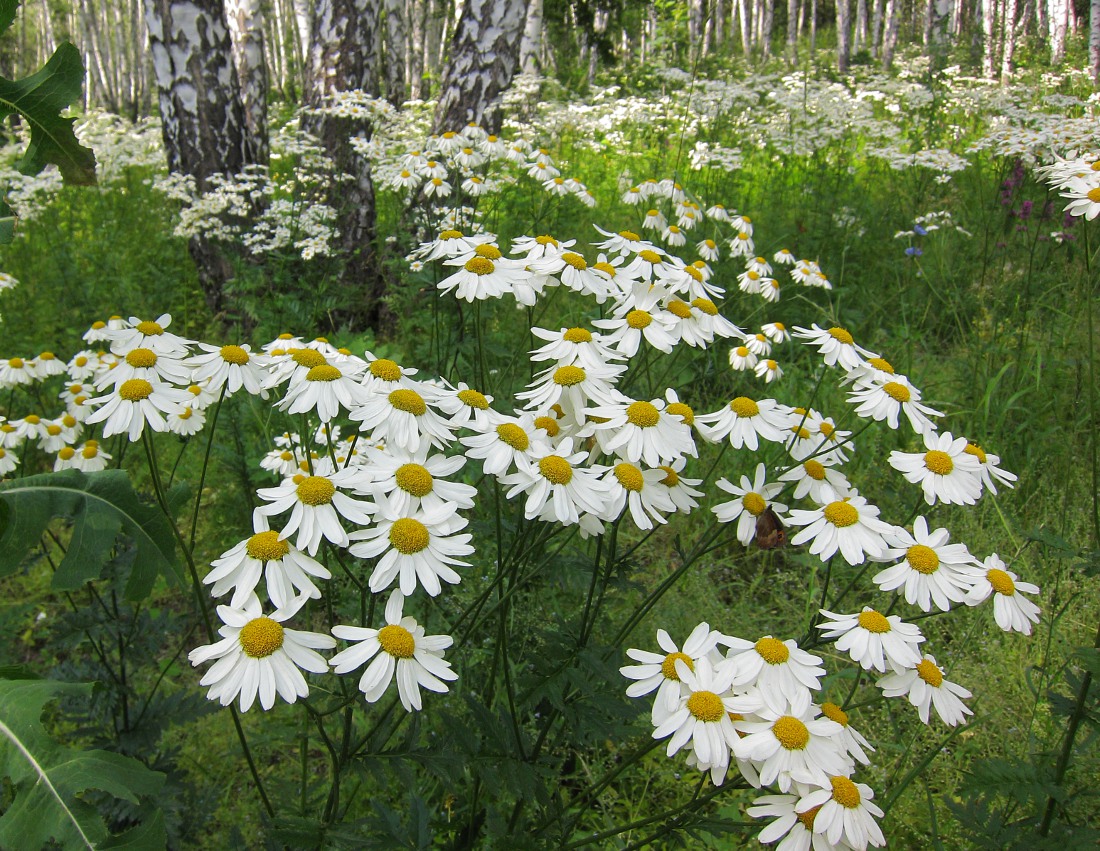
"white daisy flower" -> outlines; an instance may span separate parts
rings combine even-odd
[[[839,550],[846,561],[853,565],[862,564],[866,558],[884,555],[887,548],[884,536],[893,531],[893,526],[880,520],[878,508],[870,504],[854,490],[841,499],[834,492],[832,501],[812,510],[793,509],[789,518],[793,525],[806,526],[791,539],[794,547],[811,541],[810,552],[826,561]],[[822,499],[830,499],[827,491]]]
[[[14,470],[19,465],[20,461],[18,457],[12,452],[10,452],[6,449],[0,448],[0,477],[6,476]]]
[[[188,405],[182,405],[175,411],[166,415],[167,430],[182,436],[192,436],[200,432],[205,427],[205,414],[203,410],[194,408]]]
[[[402,616],[404,597],[399,590],[394,590],[389,597],[385,610],[386,627],[375,629],[338,625],[331,630],[336,637],[356,643],[331,657],[330,663],[337,674],[345,674],[371,662],[359,680],[359,687],[368,702],[373,703],[382,697],[396,673],[399,697],[406,712],[417,711],[422,708],[420,687],[440,694],[448,691],[447,682],[456,680],[458,676],[443,657],[443,651],[452,645],[453,637],[446,635],[428,635],[412,616]]]
[[[858,379],[848,397],[849,402],[857,406],[854,412],[861,417],[869,417],[876,421],[886,421],[890,428],[898,429],[899,414],[904,413],[915,432],[923,435],[938,429],[931,417],[944,416],[942,412],[922,404],[920,391],[903,376],[895,375],[883,380],[877,378],[869,380]]]
[[[517,399],[526,401],[527,410],[545,410],[556,404],[561,406],[566,420],[581,426],[585,420],[585,407],[590,400],[597,406],[614,405],[621,396],[614,388],[614,383],[626,368],[622,365],[606,364],[597,368],[587,368],[575,365],[553,366],[537,374],[527,390],[516,394]]]
[[[675,661],[676,672],[681,682],[681,691],[675,710],[656,727],[653,733],[653,739],[670,738],[665,752],[671,757],[689,742],[698,764],[709,768],[712,782],[717,786],[723,783],[733,747],[739,741],[737,731],[728,715],[736,709],[729,672],[714,669],[708,659],[700,658],[692,668],[682,658]]]
[[[354,469],[345,469],[325,475],[297,475],[276,487],[258,489],[257,495],[270,503],[255,509],[257,515],[272,516],[291,510],[291,515],[281,534],[288,537],[297,532],[296,546],[312,556],[316,554],[323,538],[336,546],[346,547],[350,541],[341,521],[341,517],[358,527],[369,524],[375,509],[374,504],[355,499],[337,488],[355,491],[358,487],[360,473]]]
[[[462,578],[453,568],[470,566],[460,558],[474,553],[474,547],[469,545],[472,535],[460,532],[468,525],[466,519],[457,514],[457,507],[452,504],[443,504],[430,510],[397,511],[389,501],[381,501],[373,526],[352,533],[350,552],[359,558],[368,559],[382,555],[369,578],[370,591],[377,593],[388,588],[397,580],[402,594],[409,597],[419,584],[431,596],[437,596],[442,588],[440,580],[449,584],[458,584]]]
[[[138,347],[125,352],[115,366],[105,371],[96,379],[95,385],[99,390],[112,385],[116,386],[132,378],[139,378],[151,381],[161,381],[176,385],[188,385],[191,381],[191,369],[178,356],[159,354],[150,348]]]
[[[267,376],[267,367],[269,359],[265,356],[252,353],[248,345],[226,345],[219,347],[199,342],[197,346],[207,354],[193,356],[186,361],[193,371],[192,380],[197,383],[208,382],[209,389],[217,391],[226,386],[226,395],[233,395],[243,386],[247,393],[267,399],[267,391],[261,387]]]
[[[171,357],[183,357],[188,354],[187,347],[193,343],[166,330],[173,320],[169,314],[162,314],[155,320],[141,320],[136,317],[130,317],[129,323],[108,323],[105,339],[110,341],[112,350],[118,355],[140,347],[151,349],[160,355]]]
[[[758,378],[764,378],[766,384],[771,383],[783,377],[783,371],[776,361],[772,359],[759,360],[754,370],[755,373]]]
[[[877,680],[877,686],[882,689],[885,697],[907,697],[910,703],[917,708],[921,721],[928,725],[930,707],[934,706],[937,713],[944,723],[952,727],[966,722],[966,716],[974,713],[961,700],[972,697],[971,692],[963,687],[947,680],[934,657],[924,656],[912,670],[885,676]]]
[[[923,436],[927,452],[921,453],[906,453],[896,450],[890,451],[889,464],[903,474],[907,481],[921,485],[927,505],[935,505],[937,501],[950,504],[974,504],[981,495],[982,475],[980,461],[972,454],[966,452],[967,441],[965,437],[954,438],[950,432],[939,434],[929,432]]]
[[[882,818],[884,813],[872,800],[874,793],[868,785],[854,782],[844,775],[832,775],[822,789],[803,795],[796,808],[803,812],[818,808],[813,823],[814,834],[823,834],[835,846],[842,843],[856,851],[864,851],[869,846],[882,847],[887,843],[875,818]]]
[[[826,364],[832,366],[839,363],[844,370],[851,370],[858,367],[864,362],[864,358],[874,356],[872,352],[856,344],[851,334],[846,329],[836,326],[826,329],[820,329],[815,322],[810,329],[795,326],[793,335],[805,341],[809,345],[817,347]]]
[[[788,792],[794,781],[826,783],[828,775],[845,773],[848,767],[847,757],[840,747],[838,737],[840,725],[825,717],[820,717],[820,708],[812,704],[800,712],[777,712],[763,705],[755,711],[760,720],[743,720],[734,722],[737,730],[745,735],[734,743],[734,751],[739,758],[752,760],[759,771],[761,785],[768,786],[775,783],[782,792]]]
[[[532,276],[524,262],[505,258],[499,248],[491,243],[484,243],[475,247],[473,254],[460,256],[444,261],[445,265],[461,267],[456,272],[439,282],[438,289],[445,293],[454,290],[457,298],[470,302],[501,297],[506,293],[514,293],[517,284],[530,280]]]
[[[530,352],[530,359],[535,362],[555,361],[558,366],[575,365],[588,369],[600,370],[610,361],[621,360],[624,356],[608,346],[604,337],[593,333],[582,327],[562,328],[557,332],[537,327],[531,327],[531,335],[548,342],[547,344]]]
[[[949,544],[949,531],[941,527],[930,534],[926,519],[922,516],[915,519],[913,533],[896,526],[887,540],[891,547],[877,560],[892,561],[900,557],[901,561],[875,575],[872,580],[884,591],[900,591],[910,605],[917,605],[922,611],[929,612],[934,604],[940,611],[948,611],[953,603],[962,602],[972,587],[972,566],[977,562],[964,544]]]
[[[729,356],[729,362],[732,369],[736,371],[747,371],[754,370],[758,362],[758,357],[745,345],[741,345],[730,349]]]
[[[336,642],[331,636],[286,628],[282,624],[301,608],[303,600],[297,599],[267,616],[263,615],[259,600],[253,596],[242,608],[219,606],[217,612],[224,625],[218,630],[223,640],[191,650],[188,657],[194,667],[213,659],[217,660],[200,681],[201,686],[210,686],[207,697],[226,706],[239,697],[240,711],[247,711],[258,697],[263,710],[272,709],[277,694],[290,704],[308,695],[309,689],[300,669],[315,673],[325,673],[329,664],[316,650],[333,648]]]
[[[514,467],[519,467],[520,459],[527,460],[542,447],[550,445],[537,431],[534,418],[529,412],[515,417],[503,417],[503,422],[485,429],[481,433],[461,438],[460,442],[467,447],[465,454],[468,458],[481,460],[484,473],[498,478]]]
[[[901,673],[917,665],[921,657],[918,645],[925,640],[918,627],[903,622],[899,616],[893,615],[887,617],[869,607],[864,607],[861,613],[846,615],[836,614],[823,609],[820,613],[831,620],[817,625],[826,639],[836,639],[837,650],[847,653],[866,670],[874,669],[885,674],[888,665],[895,673]]]
[[[642,664],[624,666],[619,669],[622,676],[635,681],[626,690],[627,697],[636,698],[657,691],[651,713],[651,720],[656,727],[673,713],[679,703],[681,690],[681,680],[676,668],[676,662],[680,659],[692,672],[699,660],[709,657],[715,662],[720,658],[715,649],[722,634],[711,628],[707,622],[697,624],[680,649],[663,628],[656,631],[657,642],[664,654],[637,649],[628,649],[625,654],[631,659]]]
[[[999,556],[995,553],[987,557],[981,567],[974,568],[972,576],[973,587],[967,595],[965,602],[971,606],[978,605],[994,594],[994,616],[999,627],[1006,631],[1017,631],[1025,635],[1031,634],[1033,624],[1038,624],[1040,611],[1039,607],[1022,595],[1039,593],[1039,587],[1031,583],[1019,581],[1017,575],[1009,570]]]
[[[696,417],[703,435],[712,442],[718,442],[728,437],[731,445],[735,450],[746,446],[755,452],[759,447],[758,437],[768,441],[782,443],[785,438],[784,432],[789,426],[790,413],[788,408],[773,399],[754,400],[740,395],[718,411]]]
[[[585,413],[589,419],[580,436],[595,434],[602,450],[609,455],[620,455],[630,462],[642,462],[651,467],[672,462],[685,456],[696,457],[697,451],[690,426],[685,422],[682,414],[678,416],[668,411],[664,400],[658,398],[650,401],[623,398],[614,404],[588,408]]]
[[[852,493],[852,488],[844,473],[832,466],[832,459],[823,462],[824,455],[816,458],[808,458],[779,475],[779,481],[795,483],[794,499],[801,499],[808,496],[811,500],[820,505],[838,497],[842,498]]]
[[[642,530],[652,529],[654,521],[661,524],[667,523],[664,514],[675,513],[676,507],[665,489],[659,484],[668,475],[661,468],[643,470],[633,463],[618,458],[604,475],[602,480],[607,489],[607,505],[604,519],[611,521],[617,519],[627,508],[635,525]]]
[[[85,472],[96,472],[106,469],[109,461],[113,459],[112,455],[101,450],[97,440],[87,440],[83,446],[76,448],[76,453],[72,459],[72,466]]]
[[[711,239],[704,239],[696,244],[696,250],[701,258],[709,262],[714,262],[718,260],[720,256],[716,243]]]
[[[1013,489],[1018,477],[1014,474],[999,467],[1000,457],[994,454],[985,452],[978,444],[968,443],[964,451],[977,458],[980,464],[981,476],[983,486],[995,495],[998,493],[996,485],[1001,484]]]
[[[785,518],[788,505],[771,501],[784,487],[778,483],[767,484],[766,479],[766,469],[764,463],[759,463],[754,472],[753,481],[743,475],[738,486],[733,485],[723,477],[716,482],[718,488],[736,497],[735,499],[712,507],[718,521],[724,523],[737,522],[736,534],[739,541],[745,546],[749,546],[756,534],[759,518],[770,508],[782,522]]]
[[[330,422],[340,414],[341,408],[352,413],[368,403],[369,397],[367,392],[359,382],[359,371],[353,364],[345,362],[339,366],[326,362],[310,368],[298,382],[292,377],[284,397],[276,407],[291,414],[316,412],[318,418],[324,423]]]
[[[758,834],[757,839],[762,844],[779,843],[775,851],[810,851],[811,847],[815,851],[850,851],[843,845],[833,845],[821,834],[814,834],[813,828],[818,809],[813,809],[798,813],[796,808],[801,796],[791,794],[778,795],[768,795],[758,798],[746,810],[747,814],[755,818],[773,818],[774,820]]]
[[[868,766],[870,762],[866,752],[875,750],[864,736],[850,726],[848,713],[835,703],[826,702],[819,705],[823,715],[836,722],[842,727],[842,731],[839,735],[839,742],[851,759]]]
[[[631,297],[620,302],[610,318],[594,320],[592,324],[607,331],[604,339],[614,345],[615,350],[628,357],[632,357],[637,353],[643,339],[652,347],[667,354],[671,353],[677,341],[674,317],[658,307],[666,292],[662,287],[650,287],[645,281],[632,286]]]
[[[511,499],[522,492],[527,494],[524,508],[527,519],[540,519],[570,525],[580,523],[581,514],[605,516],[609,499],[608,486],[600,479],[606,468],[597,465],[589,467],[583,466],[587,453],[573,451],[573,441],[567,437],[555,448],[544,445],[532,449],[528,455],[516,456],[517,471],[498,477],[501,483],[510,487],[506,498]]]
[[[820,690],[820,678],[826,674],[820,658],[801,650],[793,639],[781,641],[769,635],[754,642],[731,636],[724,636],[719,642],[729,648],[725,659],[720,666],[728,666],[733,675],[732,684],[739,691],[748,688],[757,688],[765,706],[778,713],[790,712],[795,715],[802,715],[812,701],[812,691]]]
[[[660,465],[658,469],[662,470],[666,476],[657,484],[666,490],[678,513],[688,514],[698,506],[698,498],[704,496],[703,492],[695,489],[703,480],[691,478],[680,475],[686,464],[686,459],[682,458],[669,465]]]
[[[790,340],[791,336],[789,331],[783,323],[779,322],[765,323],[760,329],[774,344],[781,344]]]
[[[86,424],[104,423],[102,436],[109,437],[115,434],[127,434],[132,443],[140,438],[146,423],[155,431],[165,431],[168,427],[163,415],[175,412],[179,406],[186,403],[190,398],[186,392],[159,381],[153,382],[140,378],[133,378],[121,383],[106,395],[89,400],[89,404],[101,406],[85,419]]]
[[[369,433],[372,441],[414,452],[425,444],[444,449],[454,440],[454,434],[449,424],[427,404],[425,397],[414,389],[400,388],[385,394],[373,395],[350,414],[350,419],[361,422],[360,430]]]

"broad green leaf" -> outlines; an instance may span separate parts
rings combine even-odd
[[[6,31],[13,23],[18,9],[19,0],[0,0],[0,34]]]
[[[74,521],[66,554],[53,578],[54,587],[60,590],[71,590],[99,577],[120,531],[133,539],[137,552],[125,591],[127,598],[137,600],[148,596],[159,572],[182,583],[175,558],[174,538],[167,520],[159,510],[140,501],[125,472],[117,470],[86,474],[74,469],[0,483],[0,502],[5,506],[0,512],[0,577],[14,572],[37,543],[54,517],[65,517]]]
[[[88,694],[92,685],[65,683],[48,680],[0,681],[0,775],[9,779],[14,799],[0,819],[0,847],[38,849],[53,841],[63,848],[95,848],[110,835],[96,810],[78,796],[86,790],[96,789],[137,804],[141,795],[155,793],[163,783],[164,775],[151,771],[136,760],[114,753],[98,750],[81,751],[58,744],[50,737],[40,719],[47,703],[61,696]]]

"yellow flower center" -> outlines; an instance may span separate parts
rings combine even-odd
[[[266,617],[259,617],[251,620],[242,628],[239,634],[239,641],[242,649],[246,655],[252,658],[266,658],[282,647],[284,638],[284,630],[280,623]]]
[[[561,259],[568,265],[576,269],[581,270],[587,269],[587,263],[583,256],[573,252],[564,252]]]
[[[489,243],[484,243],[475,247],[474,251],[475,255],[492,261],[498,260],[502,257],[502,253],[496,245]]]
[[[559,243],[555,238],[549,235],[541,235],[535,238],[536,243],[544,246],[549,245],[556,247],[558,247]]]
[[[399,625],[389,624],[378,631],[378,640],[383,650],[390,655],[399,659],[407,659],[414,657],[415,647],[415,641],[413,635],[406,629]]]
[[[370,371],[373,376],[382,380],[390,382],[398,381],[401,377],[401,368],[393,361],[388,359],[380,358],[371,363],[370,367]]]
[[[978,459],[980,463],[984,464],[987,462],[987,458],[986,454],[981,447],[976,444],[968,443],[964,450],[966,453],[972,455]]]
[[[55,359],[55,356],[52,352],[46,351],[41,353],[38,357],[39,360],[51,361]]]
[[[82,456],[86,459],[91,459],[98,456],[98,445],[88,442],[81,451]]]
[[[939,688],[942,684],[944,680],[942,672],[936,664],[927,659],[923,659],[916,665],[916,670],[919,678],[935,688]]]
[[[154,366],[158,359],[157,355],[151,350],[147,348],[135,348],[125,356],[126,363],[131,366],[137,368],[150,368]]]
[[[130,379],[122,383],[119,388],[119,396],[123,399],[133,402],[141,401],[149,397],[153,391],[153,385],[149,382],[143,379],[138,379]]]
[[[691,304],[705,314],[709,316],[714,316],[718,315],[718,310],[716,306],[711,300],[701,297],[693,300]]]
[[[644,477],[640,469],[633,464],[622,462],[615,465],[614,470],[615,477],[624,488],[630,491],[639,492],[644,488]]]
[[[395,409],[409,413],[415,416],[422,416],[426,411],[426,404],[421,396],[417,392],[410,389],[401,388],[390,393],[388,397],[390,403]]]
[[[602,261],[595,263],[593,268],[607,274],[609,277],[614,278],[616,274],[616,270],[614,266],[609,263]]]
[[[803,465],[805,473],[808,477],[818,481],[823,481],[826,477],[826,469],[823,464],[813,459],[808,459]]]
[[[748,492],[742,498],[742,502],[745,509],[751,514],[758,517],[766,510],[767,506],[766,502],[762,496],[755,492]]]
[[[719,696],[711,691],[699,691],[693,693],[688,699],[686,705],[690,713],[696,718],[705,722],[715,722],[720,721],[725,713],[725,708]]]
[[[164,331],[163,327],[158,323],[154,321],[140,321],[135,327],[142,335],[149,336],[155,336],[162,335]]]
[[[950,455],[942,451],[936,450],[931,450],[925,453],[924,460],[926,468],[933,473],[940,475],[947,475],[952,472],[954,465]]]
[[[493,262],[485,257],[476,256],[468,260],[464,265],[465,270],[479,276],[483,276],[491,274],[495,271],[495,266]]]
[[[623,238],[629,241],[637,242],[641,239],[639,235],[631,231],[624,230],[619,232],[618,235]]]
[[[47,434],[51,436],[56,436],[60,434],[62,430],[60,426],[55,424],[51,424],[47,426]]]
[[[487,398],[481,392],[471,389],[464,389],[457,392],[457,397],[461,402],[469,407],[481,410],[487,410],[489,406]]]
[[[677,472],[672,467],[660,464],[659,469],[665,470],[666,476],[661,480],[661,484],[671,488],[677,486],[679,483],[679,477]]]
[[[590,343],[592,340],[592,334],[586,329],[579,327],[574,327],[565,331],[563,335],[563,339],[568,342],[575,343]]]
[[[555,485],[565,485],[571,481],[573,474],[572,468],[568,461],[561,456],[549,455],[539,461],[539,469],[544,478]]]
[[[737,357],[743,358],[747,358],[750,353],[747,347],[743,346],[739,346],[734,350]]]
[[[297,486],[296,491],[299,501],[306,505],[315,506],[329,504],[335,493],[335,487],[329,479],[323,476],[306,476]]]
[[[1100,186],[1095,188],[1091,189],[1087,192],[1087,197],[1090,202],[1095,203],[1100,203]]]
[[[687,655],[679,651],[668,654],[662,662],[661,668],[663,676],[667,679],[679,682],[679,677],[676,671],[675,661],[679,660],[683,661],[690,671],[694,672],[694,664],[692,659]]]
[[[586,377],[585,369],[575,366],[564,366],[557,369],[553,375],[553,382],[561,386],[574,386],[584,381]]]
[[[990,583],[994,591],[1005,596],[1012,596],[1015,592],[1015,584],[1011,577],[1004,571],[996,568],[992,568],[987,571],[987,579]]]
[[[940,560],[935,550],[925,545],[916,544],[907,549],[907,560],[912,569],[922,574],[929,575],[936,572],[940,564]]]
[[[832,440],[835,432],[835,429],[833,425],[827,422],[823,422],[819,424],[819,430],[822,435],[828,439]]]
[[[636,426],[643,428],[648,428],[656,426],[659,420],[659,411],[652,403],[645,401],[635,401],[628,406],[626,413],[628,422]]]
[[[677,402],[669,403],[666,409],[667,413],[671,415],[678,415],[682,416],[685,423],[690,426],[694,421],[694,416],[693,409],[689,406],[683,403]]]
[[[810,734],[805,724],[795,717],[789,715],[785,715],[777,719],[772,729],[774,735],[783,748],[790,750],[803,750],[810,741]]]
[[[687,303],[679,300],[674,300],[669,304],[667,309],[677,317],[683,319],[690,318],[691,314],[691,308]]]
[[[662,263],[660,256],[655,252],[649,249],[644,249],[639,253],[639,257],[644,261],[654,265],[658,265]]]
[[[424,524],[413,518],[400,518],[394,522],[389,533],[389,539],[393,547],[403,555],[410,555],[420,552],[428,547],[430,539],[429,531]]]
[[[784,663],[789,659],[790,651],[788,647],[781,641],[772,637],[765,637],[758,640],[755,644],[755,650],[768,664],[775,665]]]
[[[75,426],[77,422],[75,418],[69,414],[65,414],[62,419],[62,425],[67,428],[71,428]]]
[[[703,282],[703,274],[698,268],[693,265],[690,265],[685,267],[683,271],[691,278],[698,282]]]
[[[398,487],[415,497],[422,498],[433,491],[433,478],[429,471],[421,465],[414,463],[406,463],[399,467],[396,472],[395,477]]]
[[[908,403],[911,399],[911,392],[905,385],[895,382],[888,382],[883,385],[883,391],[894,400],[900,403]]]
[[[261,561],[277,561],[289,554],[289,545],[287,541],[279,539],[279,533],[275,531],[264,531],[255,534],[249,539],[246,545],[246,552],[250,558]]]
[[[243,347],[236,345],[226,345],[221,347],[220,354],[223,360],[230,364],[241,365],[248,363],[250,358],[248,353]]]
[[[831,702],[824,702],[820,707],[823,715],[844,727],[848,727],[849,719],[849,715],[836,704]]]
[[[463,232],[456,230],[451,229],[442,231],[439,235],[439,240],[446,240],[459,239],[463,237]]]
[[[819,805],[811,808],[801,813],[795,813],[796,817],[809,832],[813,833],[813,827],[816,816],[823,805]]]
[[[318,351],[314,349],[302,348],[290,350],[290,357],[300,366],[310,369],[324,364],[327,362],[324,356]]]
[[[824,510],[824,516],[827,521],[837,527],[847,527],[857,523],[859,516],[858,511],[848,503],[844,501],[834,501],[826,506]]]
[[[514,449],[521,451],[525,451],[529,445],[529,438],[525,431],[519,426],[513,423],[505,423],[497,426],[496,431],[499,439]]]
[[[29,414],[24,417],[24,422],[31,425],[38,425],[41,421],[41,416],[33,414]]]
[[[869,365],[876,369],[892,375],[895,374],[895,370],[889,362],[880,357],[872,357],[867,360]]]
[[[306,379],[310,381],[318,381],[329,382],[334,381],[340,378],[342,374],[338,368],[326,363],[312,368],[307,372]]]
[[[848,809],[855,809],[859,807],[861,800],[859,791],[855,783],[846,777],[840,776],[833,776],[829,778],[833,789],[832,799],[842,806]]]
[[[750,418],[759,415],[760,411],[759,407],[755,401],[746,397],[738,397],[729,402],[729,408],[740,418]]]
[[[891,631],[891,627],[888,619],[880,613],[872,609],[868,609],[860,613],[857,619],[858,625],[870,633],[879,634],[883,634]]]
[[[534,420],[535,427],[546,432],[549,437],[555,437],[560,431],[560,427],[556,419],[550,416],[540,416]]]
[[[828,330],[828,334],[843,344],[851,345],[855,342],[852,336],[846,329],[839,327],[833,327]]]
[[[65,446],[58,452],[58,457],[63,460],[69,460],[75,456],[75,450],[71,447]]]
[[[811,437],[810,431],[804,426],[795,425],[790,428],[790,430],[793,434],[800,439],[805,440]],[[774,361],[768,361],[768,363],[774,363]]]
[[[627,313],[626,320],[628,326],[633,329],[640,330],[645,328],[651,324],[653,320],[651,315],[644,310],[635,309]]]

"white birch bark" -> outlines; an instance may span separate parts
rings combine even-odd
[[[1017,37],[1016,15],[1017,11],[1017,0],[1005,0],[1003,20],[1003,38],[1002,59],[1000,72],[1002,85],[1007,85],[1011,80],[1014,54]]]
[[[763,58],[768,58],[771,54],[771,45],[774,16],[774,4],[775,0],[763,0],[763,10],[760,33],[760,38]]]
[[[848,73],[850,60],[851,40],[850,0],[836,0],[837,54],[837,67],[840,74]]]
[[[405,63],[406,39],[405,0],[384,0],[386,38],[385,43],[385,75],[387,100],[396,107],[405,102]]]
[[[797,48],[799,9],[799,0],[788,0],[787,5],[786,53],[788,62],[795,65],[798,61]]]
[[[868,31],[868,13],[867,0],[857,0],[856,9],[856,17],[852,45],[852,53],[858,53],[866,47]]]
[[[1069,21],[1069,0],[1050,0],[1048,9],[1051,52],[1051,62],[1053,66],[1063,62],[1065,55],[1065,45]]]
[[[538,75],[541,70],[540,56],[542,44],[543,16],[543,0],[529,0],[524,28],[521,40],[519,65],[521,73],[528,75]]]
[[[1089,66],[1094,88],[1100,87],[1100,0],[1091,0],[1090,7],[1089,58]]]
[[[872,57],[878,58],[880,54],[884,5],[884,0],[874,0],[873,6],[870,37]]]
[[[410,0],[410,33],[407,66],[407,77],[409,85],[410,98],[417,100],[423,98],[423,47],[425,24],[425,5],[424,0]]]
[[[900,0],[886,0],[882,41],[882,64],[885,69],[889,70],[892,66],[897,40],[900,14],[899,7]]]
[[[263,20],[258,0],[224,0],[226,19],[232,46],[232,53],[244,116],[244,126],[247,142],[252,148],[251,161],[265,163],[268,158],[267,100],[268,85],[263,27]]]
[[[982,0],[981,7],[983,42],[983,53],[982,66],[983,76],[993,80],[996,63],[995,20],[995,0]]]

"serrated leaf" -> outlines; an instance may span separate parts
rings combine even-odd
[[[167,847],[167,836],[162,813],[158,810],[140,824],[116,836],[111,837],[97,846],[98,850],[109,849],[116,851],[158,851]]]
[[[91,691],[92,685],[65,683],[49,680],[0,681],[0,775],[10,779],[14,800],[0,819],[0,847],[38,849],[52,841],[64,848],[93,848],[110,836],[96,810],[78,796],[91,788],[137,804],[140,794],[154,794],[163,783],[164,775],[150,770],[136,760],[114,753],[98,750],[81,751],[58,744],[50,737],[40,719],[47,703],[63,695],[85,695]]]
[[[143,599],[151,591],[158,572],[183,584],[175,560],[174,540],[168,522],[159,510],[140,501],[124,471],[117,470],[86,474],[76,470],[64,470],[0,483],[0,500],[7,510],[0,512],[0,576],[8,575],[17,569],[30,550],[36,546],[51,520],[57,516],[73,519],[73,533],[66,555],[54,577],[54,588],[71,591],[85,582],[99,577],[120,531],[134,540],[137,551],[125,590],[126,597],[132,600]]]

